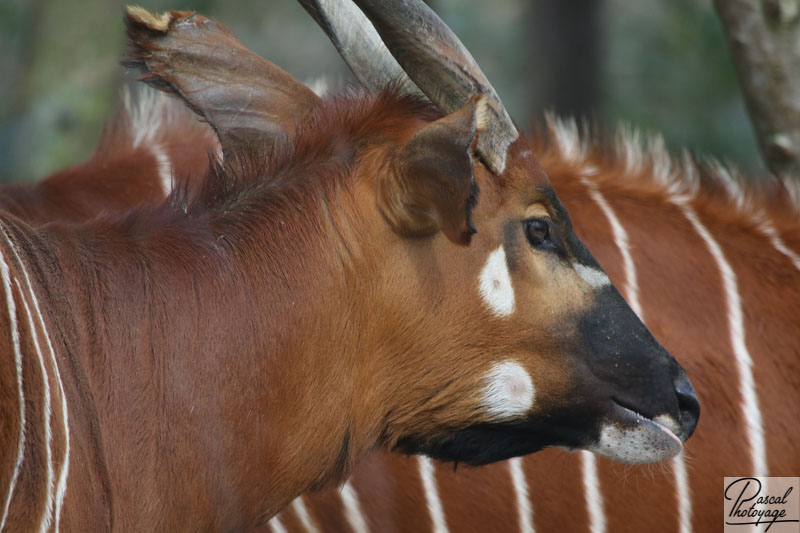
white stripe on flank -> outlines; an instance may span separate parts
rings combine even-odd
[[[352,530],[356,533],[368,533],[369,529],[364,520],[357,493],[349,481],[346,481],[340,489],[340,493],[345,511],[345,516]]]
[[[431,459],[421,455],[417,457],[420,475],[424,490],[427,505],[433,528],[433,533],[447,533],[448,529],[436,482],[434,465]]]
[[[50,385],[43,354],[39,342],[36,327],[26,298],[18,281],[14,279],[15,284],[21,296],[21,300],[24,308],[35,350],[37,355],[42,376],[44,395],[43,420],[45,431],[45,450],[46,482],[45,486],[46,496],[44,514],[40,523],[39,532],[45,532],[49,527],[52,519],[53,503],[53,481],[54,475],[53,470],[52,447],[51,408]]]
[[[302,496],[298,496],[292,503],[291,505],[298,517],[304,529],[310,533],[318,533],[318,528],[311,518],[302,498]]]
[[[28,290],[32,299],[40,327],[45,337],[58,384],[61,401],[62,420],[64,431],[64,456],[59,474],[56,490],[55,521],[55,532],[59,532],[60,522],[60,515],[66,491],[66,486],[69,468],[70,450],[70,436],[67,404],[62,381],[54,350],[40,308],[27,271],[14,243],[10,239],[1,223],[0,230],[3,234],[23,272]]]
[[[162,147],[161,145],[153,143],[150,147],[152,154],[156,160],[159,179],[162,189],[167,197],[171,193],[173,184],[172,179],[172,166],[169,157]]]
[[[676,484],[676,493],[678,500],[679,533],[691,533],[692,529],[692,510],[690,489],[689,484],[684,455],[681,453],[675,457],[672,461]]]
[[[519,522],[519,529],[521,533],[534,533],[533,516],[533,508],[529,498],[528,487],[523,467],[522,458],[517,457],[509,460],[508,463],[516,498]]]
[[[759,224],[759,229],[769,238],[772,245],[780,252],[792,261],[795,267],[800,271],[800,255],[789,249],[785,244],[778,233],[772,225],[765,221]]]
[[[25,410],[22,369],[22,358],[19,332],[17,326],[16,308],[12,292],[10,272],[3,253],[0,249],[0,271],[6,296],[6,300],[16,367],[20,418],[20,429],[16,460],[2,515],[0,519],[0,532],[4,529],[11,501],[16,485],[24,455],[25,441]]]
[[[606,529],[606,521],[603,498],[600,492],[600,487],[595,457],[592,452],[585,451],[581,451],[584,491],[586,496],[587,511],[589,516],[589,526],[591,533],[605,533]]]
[[[768,472],[763,425],[752,369],[753,363],[745,341],[745,331],[742,307],[735,273],[726,259],[720,246],[699,220],[694,210],[689,205],[679,205],[686,217],[705,242],[708,249],[714,258],[721,273],[725,297],[731,342],[735,357],[740,383],[740,391],[742,395],[741,411],[746,427],[746,433],[751,453],[752,470],[749,474],[755,477],[767,476]]]
[[[611,228],[614,241],[622,257],[624,275],[626,280],[623,289],[623,294],[633,311],[641,318],[642,311],[638,296],[638,284],[635,266],[631,255],[628,234],[595,183],[585,177],[580,180],[587,188],[590,197],[598,206],[606,217]],[[581,451],[583,483],[590,526],[590,532],[595,533],[606,533],[606,523],[603,497],[600,491],[600,486],[595,457],[591,452]]]
[[[611,226],[616,245],[622,255],[626,284],[624,290],[624,295],[630,306],[644,322],[644,317],[638,294],[638,274],[630,250],[629,238],[627,232],[595,183],[583,177],[582,182],[586,185],[592,198],[600,207],[608,219]],[[681,533],[688,533],[691,529],[692,506],[690,496],[690,491],[684,458],[682,454],[673,459],[673,468],[676,484],[676,497],[678,501],[679,519]],[[583,467],[587,468],[585,462]]]
[[[280,520],[278,515],[276,515],[271,519],[270,519],[268,523],[273,533],[288,533],[287,529],[285,528]]]
[[[628,235],[626,231],[620,223],[615,213],[599,190],[595,183],[586,178],[581,178],[581,182],[587,187],[589,194],[592,199],[601,209],[605,215],[611,227],[614,240],[622,256],[626,282],[624,288],[624,294],[628,303],[635,313],[641,318],[642,314],[641,306],[639,300],[639,294],[638,283],[635,265],[631,256]]]

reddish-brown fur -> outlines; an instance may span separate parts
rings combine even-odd
[[[54,420],[60,420],[61,382],[70,410],[71,474],[61,519],[64,529],[131,528],[249,528],[276,511],[303,489],[341,479],[374,445],[391,446],[402,434],[427,434],[457,422],[460,411],[472,409],[481,361],[470,362],[440,342],[448,324],[418,331],[412,340],[400,331],[380,327],[353,332],[352,323],[412,324],[419,320],[419,294],[454,290],[469,280],[437,276],[441,287],[431,285],[431,271],[420,279],[397,268],[408,254],[419,254],[364,219],[380,220],[378,212],[363,209],[374,182],[343,179],[339,165],[350,163],[354,140],[379,136],[385,141],[359,155],[358,176],[379,176],[388,154],[435,114],[426,106],[388,93],[373,100],[361,96],[332,102],[312,113],[292,144],[280,145],[269,160],[254,152],[228,162],[228,170],[217,169],[199,188],[174,192],[166,204],[146,205],[84,223],[56,221],[38,230],[9,214],[4,215],[2,251],[13,282],[17,327],[5,323],[6,332],[21,331],[25,398],[43,397],[30,345],[36,337],[44,350],[45,331],[21,313],[37,294],[63,380],[48,370]],[[34,401],[26,417],[27,442],[7,524],[13,531],[44,513],[41,428],[31,422],[44,416]],[[368,369],[363,383],[352,375],[350,354],[366,349],[374,354],[436,353],[435,364],[443,367],[420,375],[412,366]],[[464,392],[448,396],[430,396],[419,404],[378,416],[373,410],[380,405],[407,405],[409,389],[373,389],[374,380],[414,384],[427,397],[443,375]],[[497,206],[499,189],[480,177],[485,196],[475,215],[480,221]],[[320,293],[347,299],[345,314],[331,314]],[[260,408],[280,393],[293,401],[266,417]],[[7,400],[2,418],[11,422],[5,435],[13,441],[16,404]],[[65,426],[53,433],[52,457],[61,458]],[[481,319],[476,304],[459,309],[465,323]],[[382,242],[386,252],[377,255],[357,247]],[[393,292],[378,297],[385,277],[401,279],[386,286]],[[13,446],[5,446],[4,465],[18,456]],[[235,381],[235,395],[213,393]],[[13,373],[4,377],[4,391],[14,391]],[[464,248],[462,261],[483,262]],[[336,394],[319,396],[315,381]],[[241,302],[260,302],[257,313]],[[314,360],[338,353],[323,366]],[[372,280],[356,274],[365,269],[372,271]],[[461,332],[450,330],[447,334],[468,341]],[[324,162],[325,172],[308,172]]]
[[[236,397],[221,405],[214,395],[195,394],[217,380],[216,360],[251,366],[258,360],[248,347],[267,342],[278,347],[294,342],[280,337],[254,342],[262,323],[279,332],[297,319],[290,311],[265,306],[258,317],[229,306],[234,300],[315,301],[314,294],[327,291],[314,280],[324,280],[322,269],[350,270],[348,261],[361,259],[359,252],[338,247],[334,238],[324,255],[317,255],[318,269],[300,273],[288,267],[313,251],[308,247],[333,229],[317,202],[344,186],[337,172],[298,176],[295,160],[311,166],[317,160],[336,162],[337,154],[313,132],[269,162],[257,156],[239,162],[242,171],[206,180],[207,188],[193,189],[188,198],[178,190],[164,207],[140,207],[122,216],[109,212],[109,219],[78,225],[55,222],[47,232],[37,232],[7,216],[3,227],[19,248],[26,266],[12,262],[13,250],[4,242],[3,252],[16,279],[24,278],[22,270],[33,271],[35,292],[50,295],[44,304],[45,322],[62,330],[63,342],[54,341],[58,358],[72,363],[65,379],[66,397],[87,399],[86,410],[71,410],[73,450],[90,455],[72,464],[101,464],[99,472],[89,468],[96,480],[80,483],[80,468],[72,480],[63,519],[65,529],[93,529],[114,517],[114,526],[125,528],[147,524],[146,515],[158,520],[151,525],[168,525],[157,510],[175,493],[184,499],[197,474],[206,470],[205,458],[192,462],[194,443],[214,438],[206,444],[213,449],[262,446],[273,440],[246,416],[225,433],[235,440],[226,441],[211,428],[230,419],[223,413],[250,412],[260,403],[246,398],[277,386],[302,389],[301,380],[316,379],[313,372],[293,372],[276,381],[267,374],[242,367],[241,373],[269,380],[252,389],[240,382]],[[226,477],[215,482],[214,493],[190,496],[197,524],[253,524],[260,516],[210,505],[210,501],[240,501],[255,509],[263,509],[263,499],[308,484],[318,484],[349,471],[351,456],[341,465],[333,463],[342,435],[331,434],[321,439],[331,406],[318,421],[304,415],[320,444],[315,449],[288,443],[309,440],[284,431],[284,450],[305,450],[290,469],[272,462],[275,454],[223,453],[231,463],[216,472]],[[403,129],[386,130],[387,123],[415,127],[408,104],[387,96],[374,104],[356,98],[355,106],[343,101],[311,119],[308,132],[342,131],[343,140],[353,131],[363,136],[376,129],[407,135]],[[282,283],[268,288],[246,282],[247,277],[258,276],[259,264],[237,264],[235,249],[251,249],[250,231],[282,253],[269,259],[269,267]],[[174,392],[165,407],[175,413],[166,427],[141,425],[165,388]],[[210,367],[198,368],[187,359],[179,373],[153,358],[153,353],[174,352],[201,355]],[[270,472],[274,488],[266,491],[243,487],[240,470]],[[36,500],[15,499],[7,525],[11,528],[40,509],[31,506]],[[25,462],[17,490],[34,489],[41,463]],[[133,462],[105,443],[149,443]],[[191,430],[181,421],[196,409],[204,414],[204,427]],[[166,466],[163,456],[183,458],[179,471],[159,474]],[[351,455],[363,454],[365,435],[351,435]],[[267,182],[243,178],[270,168],[275,180]],[[328,339],[344,325],[322,330],[321,324],[314,335]],[[271,424],[298,428],[288,419],[280,423],[280,413],[270,413]],[[186,392],[177,381],[183,373],[194,374]],[[297,397],[297,405],[318,405],[321,399]],[[41,394],[34,381],[26,383],[25,395]],[[145,264],[151,273],[144,285],[137,281]],[[61,279],[58,290],[46,281],[58,271]],[[166,329],[200,333],[185,337],[167,334]],[[175,527],[187,525],[185,516],[175,516]],[[223,355],[243,351],[238,363]],[[118,326],[95,319],[113,315]],[[227,209],[240,211],[236,218],[222,216]],[[171,258],[180,258],[180,269],[168,266]],[[115,511],[112,499],[130,503]],[[315,224],[298,224],[298,217],[315,220]],[[36,376],[36,370],[25,365],[24,375]],[[30,434],[31,450],[42,440]],[[308,227],[306,234],[282,229]],[[70,313],[58,310],[71,301]],[[278,509],[272,503],[265,508],[269,514]],[[317,342],[309,336],[303,341],[312,346]],[[108,423],[118,419],[128,419],[126,424]],[[22,353],[35,353],[28,343]],[[225,280],[231,277],[241,280],[233,285]],[[144,487],[161,487],[153,494]],[[222,325],[231,319],[236,328]],[[16,390],[10,382],[4,391]],[[296,354],[291,366],[300,364]],[[14,430],[3,433],[13,439]]]
[[[800,210],[789,201],[788,186],[765,178],[761,183],[739,184],[737,192],[727,192],[734,184],[718,171],[673,163],[669,183],[664,183],[664,152],[642,152],[634,138],[619,147],[583,138],[588,148],[576,157],[558,143],[553,131],[539,147],[541,162],[571,214],[576,230],[621,290],[627,283],[622,258],[607,218],[580,178],[595,183],[627,232],[637,273],[643,319],[666,347],[684,362],[703,404],[703,419],[685,451],[692,511],[687,531],[720,532],[723,519],[723,477],[754,475],[740,408],[741,394],[731,343],[720,273],[703,241],[673,201],[699,184],[699,190],[687,200],[723,250],[738,279],[746,328],[746,343],[753,356],[756,387],[764,420],[769,476],[796,476],[800,469],[800,427],[792,422],[800,395],[800,357],[796,323],[800,313],[800,268],[770,243],[759,229],[759,221],[769,220],[790,250],[800,255]],[[598,458],[599,483],[607,532],[672,532],[681,530],[675,481],[671,466],[623,466]],[[442,464],[436,466],[436,481],[450,532],[521,531],[507,462],[474,469]],[[361,464],[350,481],[359,497],[364,519],[373,531],[419,532],[433,529],[415,459],[379,453]],[[536,531],[590,531],[580,453],[549,450],[523,458]],[[344,505],[334,490],[303,496],[312,521],[323,531],[351,531],[343,514],[333,514],[331,501]],[[287,508],[278,518],[288,531],[304,531],[293,508]],[[635,148],[633,164],[638,170],[626,170],[626,148]],[[668,184],[679,191],[669,193]]]
[[[302,491],[343,480],[370,451],[411,440],[413,449],[471,428],[505,429],[480,405],[488,366],[505,354],[516,354],[536,377],[536,403],[524,422],[550,416],[547,409],[570,407],[575,392],[607,401],[608,380],[597,393],[585,367],[574,370],[571,350],[596,329],[579,330],[575,317],[589,316],[606,298],[616,318],[632,316],[611,287],[594,293],[569,264],[592,260],[574,239],[544,175],[522,137],[509,147],[507,168],[500,180],[476,164],[475,181],[484,193],[475,207],[471,181],[458,173],[473,170],[469,150],[474,141],[478,98],[442,120],[428,104],[387,91],[375,98],[357,94],[316,104],[270,144],[222,138],[225,164],[214,164],[198,185],[173,190],[166,202],[153,202],[153,189],[135,188],[104,213],[89,181],[83,191],[91,199],[75,210],[66,202],[58,204],[47,225],[46,195],[30,196],[1,214],[0,235],[6,314],[0,324],[5,338],[0,413],[5,424],[0,462],[9,530],[60,524],[67,530],[128,529],[250,529],[270,517]],[[520,312],[507,320],[489,316],[474,285],[490,251],[521,237],[523,218],[531,207],[555,221],[552,230],[564,241],[561,258],[529,252],[525,240],[512,251]],[[641,401],[682,419],[687,394],[676,391],[683,372],[634,319],[630,324],[644,341],[625,348],[655,365],[636,382],[658,384]],[[680,427],[685,439],[693,429],[697,411]],[[447,206],[447,188],[462,208]],[[148,173],[159,172],[154,163],[140,161]],[[472,217],[481,231],[471,241]],[[487,458],[518,454],[515,447]],[[419,147],[440,146],[432,155]],[[419,215],[398,212],[418,208]]]
[[[684,361],[706,406],[704,421],[687,447],[694,531],[717,531],[721,514],[721,476],[748,474],[748,456],[741,435],[738,390],[729,347],[719,348],[728,342],[718,273],[702,242],[656,180],[646,175],[653,170],[645,160],[642,175],[624,173],[621,162],[598,149],[579,161],[568,160],[554,142],[541,153],[542,162],[572,215],[576,230],[620,288],[626,283],[619,252],[605,216],[577,178],[584,177],[586,168],[597,167],[601,172],[592,177],[628,232],[639,279],[640,295],[645,320],[666,346]],[[797,286],[798,271],[785,256],[765,245],[752,223],[758,210],[738,210],[717,182],[707,179],[692,205],[722,245],[740,280],[748,327],[748,344],[756,359],[757,377],[765,412],[771,475],[791,475],[800,469],[791,420],[792,399],[800,395],[796,369],[778,364],[780,354],[796,354],[795,340],[790,334],[793,317],[799,316]],[[678,527],[674,480],[668,469],[648,467],[623,467],[600,459],[600,480],[609,531],[675,531]],[[369,457],[351,478],[368,524],[376,531],[420,531],[431,527],[415,458],[378,455]],[[506,463],[471,469],[437,466],[437,480],[450,531],[516,530],[518,518]],[[537,531],[588,531],[580,457],[554,450],[524,458]],[[753,192],[752,204],[766,211],[790,250],[800,249],[797,211],[788,206],[784,196],[764,191]],[[326,531],[349,531],[337,490],[307,495],[304,499],[316,524]],[[41,200],[25,197],[23,213],[38,222],[70,217],[71,210],[34,212]],[[76,173],[61,183],[77,187],[65,201],[93,198],[80,189],[81,177],[97,175]],[[289,531],[305,531],[293,510],[287,509],[279,517]],[[94,208],[81,212],[88,218],[95,214],[88,211],[119,209],[100,194]],[[4,377],[3,391],[14,391],[13,376]],[[32,359],[27,359],[26,374],[38,376]],[[62,452],[59,435],[54,435],[56,457]],[[750,252],[744,243],[750,234],[756,239]],[[86,473],[75,468],[70,476],[80,480]],[[192,155],[207,161],[204,149]],[[735,242],[727,243],[725,235],[733,235]],[[135,174],[131,186],[145,174]],[[787,306],[784,311],[775,311],[775,305]],[[89,168],[90,161],[76,168]],[[81,418],[81,410],[71,416]],[[100,192],[117,190],[103,187]]]

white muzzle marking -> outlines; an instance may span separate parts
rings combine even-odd
[[[639,464],[650,463],[671,458],[679,454],[682,449],[682,443],[672,430],[658,422],[639,416],[634,427],[622,427],[613,423],[604,424],[601,429],[599,441],[586,448],[590,451],[615,461],[630,464]],[[672,427],[677,427],[675,423],[670,423]],[[658,417],[662,422],[664,417]]]

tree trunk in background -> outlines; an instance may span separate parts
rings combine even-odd
[[[529,0],[530,28],[529,46],[532,50],[531,76],[533,89],[534,108],[537,115],[546,110],[551,109],[562,115],[572,115],[578,117],[587,117],[599,114],[602,98],[601,64],[603,53],[603,38],[600,18],[604,4],[603,0]]]
[[[757,135],[762,156],[768,168],[775,174],[800,179],[800,0],[713,0],[725,28],[730,49],[735,61],[748,110]]]

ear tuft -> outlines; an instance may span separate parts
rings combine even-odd
[[[152,13],[140,6],[133,5],[126,7],[126,19],[132,24],[138,24],[144,26],[150,30],[164,33],[168,31],[169,26],[173,19],[173,14],[170,12],[165,12],[160,14]]]

